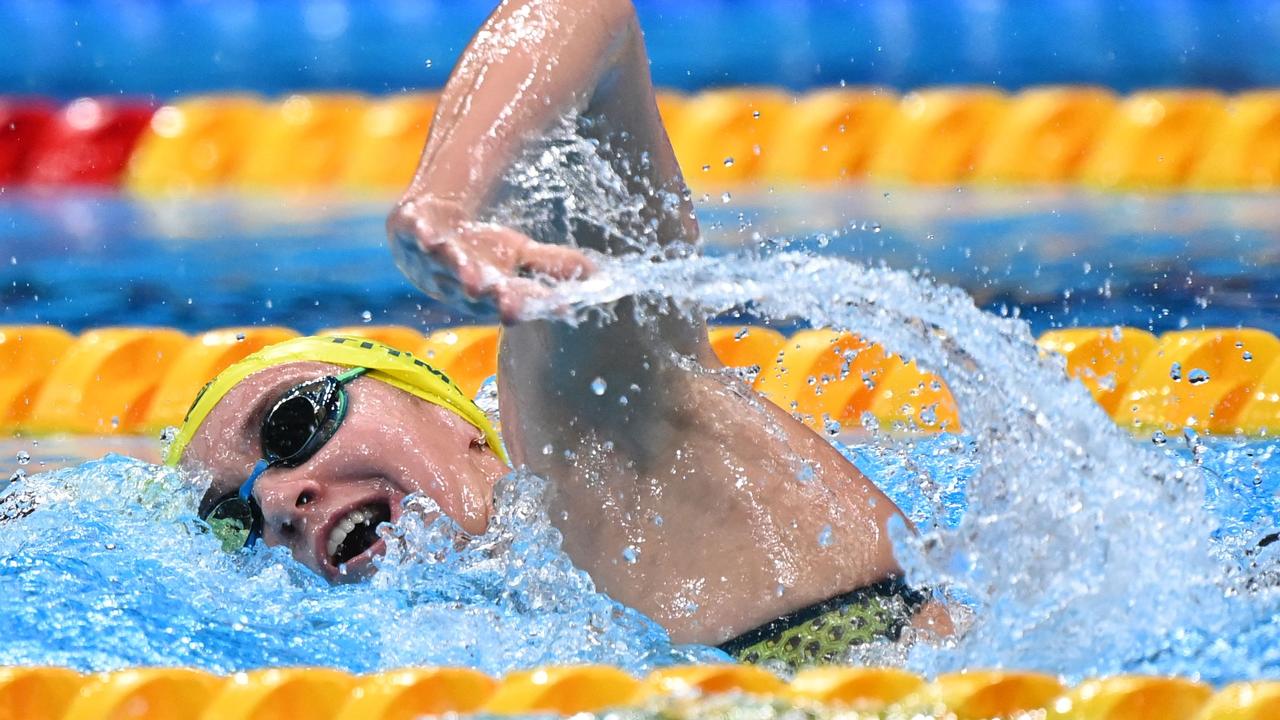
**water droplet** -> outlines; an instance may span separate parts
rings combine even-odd
[[[602,396],[607,389],[607,382],[601,377],[597,377],[590,383],[590,388],[592,393],[597,396]]]
[[[25,465],[29,463],[31,459],[30,453],[24,450],[17,451],[16,458],[18,465]]]
[[[373,316],[372,311],[366,310],[361,313],[361,318],[363,323],[371,323]]]
[[[752,112],[752,117],[755,119],[759,119],[759,118],[761,114],[759,110],[756,110]]]
[[[236,341],[238,342],[242,342],[246,339],[246,335],[243,333],[237,333],[235,337]]]
[[[635,564],[638,559],[639,550],[633,546],[629,545],[623,549],[622,554],[623,558],[627,564]]]
[[[1251,352],[1245,351],[1242,355],[1243,361],[1247,362],[1251,362],[1253,359]]]
[[[732,167],[734,164],[734,160],[732,156],[724,158],[723,163],[724,167]]]
[[[1182,369],[1180,363],[1174,361],[1170,368],[1170,378],[1175,382],[1181,381],[1182,376]]]
[[[1151,440],[1154,445],[1161,446],[1165,445],[1167,442],[1167,434],[1160,430],[1155,430],[1152,435]]]
[[[710,168],[710,164],[704,164],[701,169],[704,172],[709,172]]]
[[[1188,382],[1193,385],[1197,385],[1209,381],[1210,377],[1207,371],[1198,368],[1196,369],[1192,369],[1188,374]]]
[[[833,542],[833,531],[831,525],[824,525],[818,536],[818,542],[820,547],[825,548],[830,547]]]
[[[882,229],[881,225],[877,221],[876,223],[872,223],[871,228],[872,233],[880,233]]]

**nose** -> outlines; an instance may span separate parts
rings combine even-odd
[[[270,544],[288,544],[304,536],[308,522],[313,516],[313,509],[322,491],[322,485],[303,467],[296,468],[274,468],[264,473],[254,485],[254,496],[262,511],[264,523],[264,539]]]

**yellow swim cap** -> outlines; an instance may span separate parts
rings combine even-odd
[[[368,339],[342,336],[293,338],[264,348],[230,366],[204,387],[193,402],[179,431],[165,452],[165,465],[176,466],[194,435],[213,408],[234,386],[258,371],[290,362],[319,361],[346,367],[368,367],[366,375],[431,403],[452,411],[482,432],[489,447],[505,462],[509,462],[496,429],[485,414],[447,375],[409,353]]]

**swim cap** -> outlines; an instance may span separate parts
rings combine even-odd
[[[409,353],[369,339],[343,336],[312,336],[292,339],[266,347],[229,366],[202,389],[187,412],[182,425],[165,454],[165,465],[176,466],[200,426],[220,400],[236,385],[258,371],[291,362],[318,361],[346,367],[368,367],[366,375],[431,403],[452,411],[483,432],[487,445],[505,462],[509,462],[496,429],[485,414],[447,375]]]

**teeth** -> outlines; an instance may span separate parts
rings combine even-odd
[[[362,510],[354,510],[335,525],[328,538],[327,549],[328,554],[331,558],[345,539],[358,525],[370,522],[373,518],[373,512]]]

